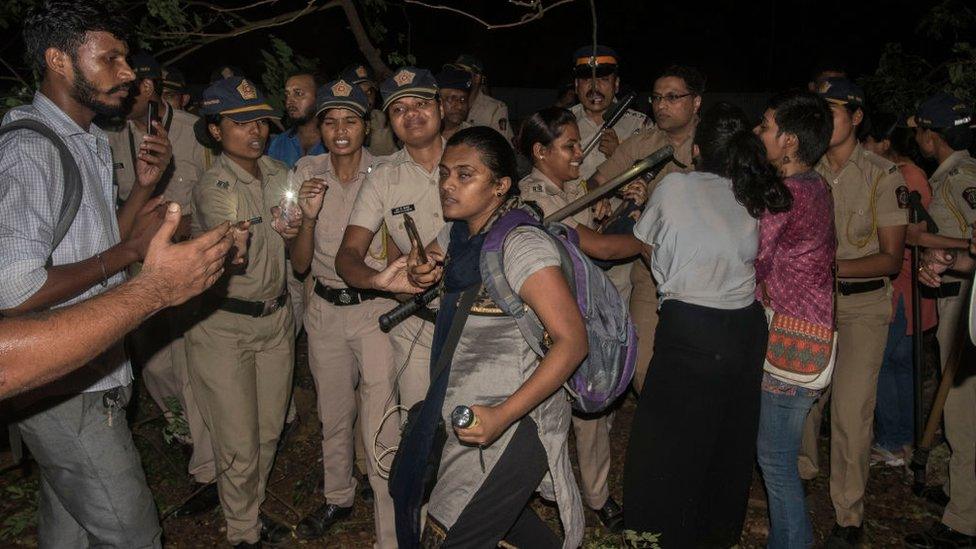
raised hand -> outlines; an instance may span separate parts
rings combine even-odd
[[[176,244],[171,242],[180,222],[180,205],[171,202],[166,209],[162,221],[150,240],[142,269],[137,277],[146,280],[151,291],[155,293],[161,307],[177,305],[204,291],[216,282],[223,273],[225,261],[233,243],[230,224],[225,222],[192,240]]]
[[[303,182],[298,193],[298,199],[302,212],[304,218],[311,221],[317,219],[323,205],[328,186],[325,181],[319,178],[312,178]]]
[[[138,186],[153,188],[158,184],[172,159],[172,147],[168,137],[168,133],[163,124],[155,119],[152,123],[157,135],[144,135],[137,154],[135,170],[136,174],[136,182]]]

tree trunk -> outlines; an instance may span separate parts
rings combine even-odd
[[[381,81],[391,75],[392,71],[389,67],[383,60],[381,53],[372,43],[363,25],[353,0],[340,0],[344,12],[350,25],[350,29],[354,36],[358,46],[376,75],[377,80]]]

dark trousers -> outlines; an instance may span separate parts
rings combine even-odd
[[[760,405],[762,367],[767,341],[767,327],[762,307],[757,303],[738,310],[721,310],[670,300],[662,305],[655,340],[654,352],[632,426],[624,473],[624,500],[626,528],[658,534],[663,548],[729,547],[738,543],[745,514],[755,457]]]
[[[440,545],[441,549],[454,548],[496,548],[501,540],[521,549],[532,549],[559,548],[563,543],[529,506],[529,501],[548,469],[548,463],[545,451],[539,439],[536,425],[532,419],[525,417],[518,426],[509,444],[488,477],[462,512]]]

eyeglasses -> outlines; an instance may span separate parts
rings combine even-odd
[[[651,104],[657,103],[664,102],[668,104],[673,104],[682,99],[694,95],[693,93],[689,92],[682,94],[677,94],[671,93],[664,95],[656,94],[652,94],[649,100]]]

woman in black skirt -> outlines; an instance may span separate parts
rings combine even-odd
[[[758,247],[758,218],[766,211],[784,211],[790,207],[791,196],[767,162],[765,151],[740,108],[721,102],[705,113],[697,128],[694,143],[697,172],[669,174],[657,185],[633,234],[645,244],[645,254],[658,285],[661,303],[653,356],[633,423],[625,467],[624,490],[626,528],[658,535],[662,547],[731,547],[739,542],[755,455],[760,401],[760,384],[767,339],[767,325],[762,306],[755,299],[755,274],[753,265]]]

